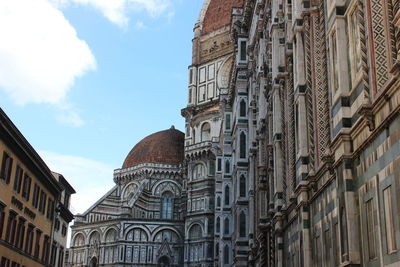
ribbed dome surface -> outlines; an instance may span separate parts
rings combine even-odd
[[[232,9],[235,7],[243,7],[243,0],[211,0],[209,4],[204,18],[203,25],[202,34],[206,34],[216,30],[230,24],[232,16]]]
[[[122,168],[126,168],[135,166],[139,164],[148,163],[175,164],[182,164],[184,157],[184,133],[172,127],[170,129],[154,133],[141,140],[138,144],[137,143],[129,153],[124,162]]]

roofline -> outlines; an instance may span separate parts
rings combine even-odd
[[[52,173],[58,175],[58,176],[60,180],[59,182],[64,186],[66,187],[65,189],[72,194],[75,194],[76,192],[74,188],[72,186],[65,178],[62,174],[52,171]]]
[[[24,162],[29,168],[32,173],[35,174],[37,179],[42,181],[44,186],[48,188],[51,192],[56,194],[58,196],[62,190],[62,189],[56,180],[53,176],[51,171],[43,160],[10,119],[3,110],[4,109],[0,108],[0,138],[9,146],[13,148],[13,152],[18,156],[20,160]]]
[[[97,206],[107,197],[112,193],[114,192],[114,190],[118,188],[118,185],[114,185],[113,187],[98,200],[92,205],[84,212],[81,214],[76,214],[76,216],[85,216],[89,213]]]

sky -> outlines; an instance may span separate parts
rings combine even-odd
[[[187,98],[187,68],[191,62],[191,41],[193,37],[193,29],[202,5],[203,0],[0,0],[0,106],[44,160],[51,170],[63,174],[77,192],[72,198],[72,213],[82,213],[104,194],[113,187],[113,170],[121,167],[125,158],[134,145],[149,134],[175,126],[183,132],[184,121],[180,114],[181,108],[185,107]]]

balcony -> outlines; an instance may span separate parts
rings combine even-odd
[[[188,155],[211,151],[214,148],[219,144],[219,139],[218,137],[214,137],[209,141],[204,141],[194,144],[187,146],[185,146],[185,154]]]

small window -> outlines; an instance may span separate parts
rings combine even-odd
[[[22,181],[23,172],[22,168],[18,165],[17,164],[15,175],[13,189],[16,193],[20,193],[21,189]]]
[[[204,85],[202,86],[200,86],[199,89],[199,97],[198,95],[199,102],[202,102],[206,100],[206,86]]]
[[[240,102],[239,109],[239,116],[242,117],[246,117],[246,102],[243,98]]]
[[[212,99],[214,96],[214,82],[210,82],[212,83],[208,83],[207,86],[207,95],[208,99]]]
[[[224,194],[225,192],[224,196],[225,195],[224,197],[225,199],[224,203],[227,207],[230,203],[230,190],[228,185],[225,186],[225,190]]]
[[[39,256],[40,247],[40,243],[42,232],[40,230],[36,230],[36,234],[35,247],[35,251],[34,255],[37,259]]]
[[[1,167],[0,179],[4,180],[6,184],[9,184],[11,175],[12,165],[13,160],[5,151],[3,154],[2,166]]]
[[[214,79],[215,73],[215,66],[216,65],[212,64],[208,66],[208,80],[210,80]]]
[[[39,207],[39,211],[44,214],[45,212],[45,208],[46,206],[47,196],[46,194],[42,189],[40,195]]]
[[[23,248],[23,244],[25,235],[25,224],[26,220],[24,218],[20,217],[19,218],[18,223],[16,231],[16,236],[14,245],[18,248],[21,249]]]
[[[226,131],[230,131],[231,129],[231,114],[225,114],[225,129]]]
[[[32,206],[35,208],[39,207],[38,206],[39,193],[40,191],[39,187],[35,182],[34,189],[32,199]]]
[[[230,172],[230,162],[227,158],[225,161],[225,174],[229,174]]]
[[[240,176],[239,187],[239,196],[242,197],[246,197],[246,177],[243,175]]]
[[[225,245],[224,250],[224,264],[229,264],[229,246],[227,245]]]
[[[47,219],[52,220],[53,220],[54,214],[54,202],[53,200],[49,198],[48,200],[47,211]]]
[[[193,82],[193,69],[190,69],[189,72],[189,84],[192,84]]]
[[[247,57],[246,41],[241,41],[240,44],[240,61],[246,61]]]
[[[224,223],[224,233],[225,235],[229,235],[230,231],[230,225],[229,218],[225,218]]]
[[[31,188],[31,177],[30,179],[29,175],[25,174],[24,177],[24,179],[22,191],[22,196],[25,200],[29,201],[30,192]]]
[[[246,158],[246,134],[243,132],[241,132],[239,140],[240,149],[239,154],[240,154],[240,158]]]
[[[217,217],[216,224],[216,233],[220,233],[220,217]]]
[[[206,80],[206,69],[207,68],[204,67],[200,68],[199,73],[199,83],[204,83]]]
[[[34,236],[34,226],[30,224],[29,226],[28,224],[27,234],[27,238],[25,244],[25,252],[28,252],[26,253],[31,254],[32,252]]]
[[[215,160],[210,160],[209,163],[208,174],[211,175],[215,175]]]
[[[244,212],[242,211],[239,216],[239,236],[242,237],[246,237],[246,216]]]
[[[173,198],[171,193],[169,192],[167,192],[163,194],[162,199],[162,218],[165,219],[172,219],[173,211]]]
[[[221,207],[221,198],[219,195],[217,198],[217,206],[218,208]]]
[[[219,174],[222,170],[222,159],[221,158],[217,158],[217,171]]]
[[[16,229],[16,222],[17,224],[16,218],[17,214],[14,212],[10,210],[9,213],[7,225],[6,237],[6,241],[11,244],[14,244],[15,233]]]

